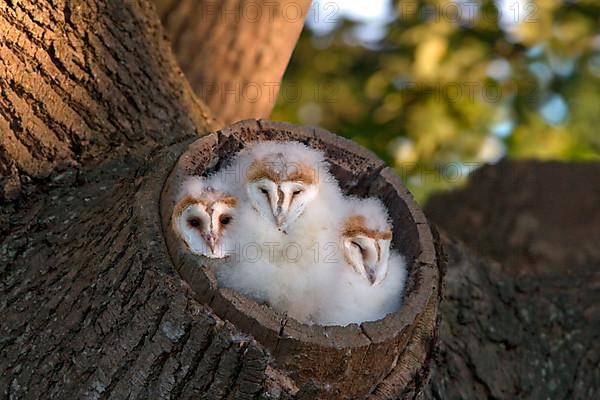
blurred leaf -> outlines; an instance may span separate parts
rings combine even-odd
[[[388,163],[396,167],[418,199],[422,199],[433,190],[453,188],[465,180],[419,179],[421,168],[401,169],[406,163],[428,166],[487,161],[492,161],[505,154],[509,157],[530,157],[571,160],[600,159],[600,26],[600,2],[596,0],[542,0],[513,2],[505,1],[507,8],[499,8],[493,0],[481,0],[475,12],[464,9],[458,15],[456,3],[451,0],[417,0],[410,2],[398,0],[393,2],[398,13],[386,26],[387,34],[377,43],[361,43],[356,22],[342,21],[329,33],[321,36],[307,29],[302,34],[283,81],[283,86],[300,87],[301,95],[293,99],[280,95],[272,118],[307,124],[317,124],[371,148]]]

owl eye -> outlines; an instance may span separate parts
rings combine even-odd
[[[361,254],[364,254],[365,250],[360,244],[355,241],[350,242],[360,250]]]
[[[268,191],[265,189],[264,188],[260,188],[261,193],[266,194],[264,195],[268,195]]]
[[[228,215],[222,215],[219,220],[222,225],[227,225],[232,221],[232,217]]]
[[[295,196],[301,194],[303,190],[299,189],[294,191],[293,191],[292,195]]]
[[[196,218],[192,218],[188,220],[188,224],[192,227],[195,228],[197,228],[201,226],[201,222],[200,219]]]

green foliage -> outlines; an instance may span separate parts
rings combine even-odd
[[[395,3],[396,16],[387,24],[385,36],[376,43],[361,43],[356,34],[356,23],[342,20],[328,35],[320,36],[308,29],[304,30],[284,79],[283,90],[272,118],[320,126],[353,139],[370,148],[401,172],[420,201],[432,190],[453,187],[462,179],[423,179],[423,170],[441,169],[448,163],[459,165],[496,161],[500,156],[571,160],[600,159],[600,3],[596,0],[536,0],[529,3],[506,0],[509,8],[500,8],[488,0],[482,0],[476,10],[472,7],[459,11],[455,2],[448,0],[402,0]]]

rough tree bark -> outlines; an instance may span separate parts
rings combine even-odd
[[[167,144],[214,127],[214,121],[203,104],[198,102],[177,67],[153,10],[143,2],[93,2],[89,4],[60,0],[43,2],[13,1],[0,3],[0,139],[0,194],[6,199],[15,198],[29,182],[42,180],[58,169],[102,160],[139,149],[143,151],[160,144]]]
[[[206,108],[195,99],[175,63],[153,9],[141,1],[10,1],[0,2],[0,275],[0,394],[6,398],[230,398],[290,398],[285,377],[270,366],[269,356],[257,343],[195,301],[152,241],[142,241],[147,222],[143,217],[153,205],[139,195],[153,155],[166,144],[176,146],[163,157],[173,157],[190,139],[215,125]],[[449,241],[450,263],[446,285],[448,296],[442,307],[441,349],[426,396],[434,398],[596,398],[600,390],[599,314],[597,233],[598,209],[578,200],[598,195],[597,168],[582,180],[575,174],[543,173],[551,179],[534,187],[553,205],[536,215],[540,203],[522,186],[478,180],[466,191],[432,204],[427,212],[452,234],[477,247],[478,253],[496,257],[502,264],[489,261]],[[479,237],[492,239],[491,248],[518,248],[516,262],[508,261],[515,253],[489,250],[461,226],[477,224]],[[587,185],[586,196],[572,195],[567,203],[558,201],[581,185]],[[295,398],[311,398],[309,389],[297,393]],[[566,180],[574,185],[551,187]],[[575,210],[573,215],[559,213],[566,209]]]
[[[204,106],[196,100],[175,63],[154,9],[144,1],[78,2],[55,0],[46,2],[12,1],[0,3],[0,166],[3,194],[0,218],[0,394],[6,398],[189,398],[253,398],[286,392],[269,371],[267,353],[251,339],[192,300],[164,258],[152,253],[155,242],[141,241],[144,224],[141,210],[152,206],[136,195],[148,165],[147,158],[165,145],[179,142],[207,131],[214,121]],[[22,194],[16,202],[6,202]]]
[[[243,119],[269,117],[276,101],[280,82],[300,33],[312,0],[154,0],[166,30],[171,38],[174,53],[196,93],[210,108],[216,117],[227,124]]]
[[[449,263],[445,279],[445,298],[441,307],[440,351],[434,364],[427,397],[436,399],[477,398],[512,399],[593,399],[600,395],[600,232],[600,163],[520,162],[502,161],[498,166],[488,166],[475,172],[465,189],[433,197],[425,208],[428,216],[454,237],[464,240],[466,245],[446,238]]]
[[[158,219],[158,195],[164,181],[149,179],[158,167],[165,174],[173,162],[192,138],[209,130],[215,123],[205,107],[196,100],[175,63],[153,8],[143,1],[85,2],[53,0],[45,2],[7,2],[0,4],[1,60],[1,160],[3,197],[0,218],[0,395],[11,399],[32,398],[208,398],[315,398],[315,389],[310,382],[294,388],[284,371],[276,369],[268,352],[252,338],[193,299],[189,286],[182,282],[166,252],[159,226],[153,225]],[[389,358],[429,354],[431,331],[421,332],[417,323],[413,349],[390,348]],[[392,382],[374,397],[386,399],[399,383],[383,377]],[[410,386],[412,397],[421,389],[417,381]],[[425,375],[416,362],[418,378]]]

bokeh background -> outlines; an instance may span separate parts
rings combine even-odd
[[[483,163],[496,162],[504,157],[569,160],[600,160],[600,0],[479,0],[333,0],[315,1],[308,15],[305,28],[285,76],[273,119],[320,126],[350,138],[370,148],[398,170],[419,202],[424,202],[432,191],[451,189],[464,183],[470,171]]]

